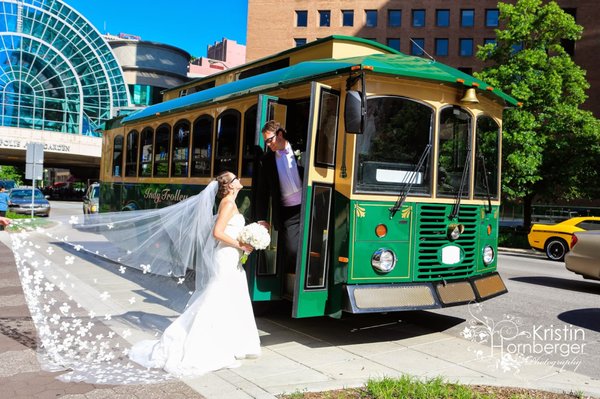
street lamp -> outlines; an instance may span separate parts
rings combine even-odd
[[[209,59],[208,58],[208,62],[210,65],[221,64],[225,69],[229,69],[225,62],[219,60]]]

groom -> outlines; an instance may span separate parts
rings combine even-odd
[[[303,168],[298,166],[294,151],[286,137],[286,131],[274,119],[265,124],[262,130],[263,139],[269,149],[262,157],[257,188],[256,209],[256,216],[260,223],[269,228],[267,220],[269,206],[271,202],[272,218],[275,230],[279,231],[278,250],[278,263],[285,265],[285,273],[295,273],[296,259],[300,240],[299,233],[301,200],[302,202],[302,190]]]

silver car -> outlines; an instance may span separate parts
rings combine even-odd
[[[9,209],[10,211],[18,214],[31,215],[33,207],[33,211],[34,215],[39,216],[44,216],[48,217],[50,213],[51,207],[49,202],[42,192],[37,188],[33,190],[33,202],[32,199],[32,188],[12,188],[9,193]]]
[[[567,269],[582,276],[587,279],[600,280],[600,231],[588,231],[584,232],[576,232],[573,236],[571,242],[572,248],[565,258],[565,264]]]

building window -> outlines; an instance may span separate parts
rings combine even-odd
[[[471,75],[472,77],[473,69],[470,67],[458,67],[457,69],[462,72],[468,75]]]
[[[486,12],[485,26],[488,27],[498,27],[499,25],[499,10],[497,9],[487,9]]]
[[[496,44],[494,43],[496,43],[496,39],[494,38],[484,38],[483,44],[486,45],[490,43]]]
[[[449,54],[449,40],[446,38],[436,38],[435,41],[435,55],[440,56],[448,56]]]
[[[296,26],[299,27],[307,27],[308,14],[306,10],[297,10],[296,13]]]
[[[377,27],[377,10],[365,10],[366,22],[366,26],[369,27]]]
[[[307,43],[307,39],[305,38],[296,38],[294,39],[295,45],[295,47],[297,47],[305,45]]]
[[[459,40],[459,55],[465,57],[469,56],[473,56],[473,39],[469,38],[464,38]]]
[[[464,27],[473,27],[474,25],[474,10],[472,9],[462,9],[461,12],[461,26]]]
[[[425,39],[423,38],[412,38],[411,41],[411,55],[419,56],[424,54],[425,43]]]
[[[424,27],[425,25],[426,11],[423,9],[415,9],[417,10],[412,10],[412,26],[415,27]]]
[[[510,47],[512,47],[512,53],[515,54],[523,50],[523,44],[521,41],[520,43],[514,44]]]
[[[398,38],[387,38],[387,46],[399,51],[400,51],[400,39]]]
[[[328,27],[330,26],[330,22],[331,14],[330,10],[320,10],[319,13],[319,26],[322,27]]]
[[[437,9],[436,12],[436,26],[441,27],[448,27],[450,23],[450,10],[446,9]]]
[[[130,97],[132,104],[138,105],[142,105],[146,106],[162,102],[162,96],[160,91],[166,89],[164,88],[147,85],[133,84],[129,84],[128,87],[130,93]],[[180,97],[184,96],[188,94],[188,90],[183,88],[180,92]]]
[[[342,26],[350,26],[350,27],[354,25],[354,11],[352,10],[342,10]]]
[[[575,57],[575,41],[573,40],[562,39],[561,44],[564,49],[571,57]],[[563,8],[563,11],[568,14],[572,16],[576,21],[577,19],[577,9],[575,8]]]
[[[400,10],[388,10],[388,26],[391,27],[401,27],[401,23],[402,11]]]

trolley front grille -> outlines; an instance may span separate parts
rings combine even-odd
[[[460,224],[464,225],[464,231],[458,240],[450,241],[447,236],[448,216],[452,210],[452,205],[430,205],[424,204],[420,206],[417,224],[417,244],[416,254],[417,264],[415,280],[420,281],[432,281],[446,279],[466,278],[472,275],[476,266],[476,259],[475,254],[478,207],[461,205],[458,219]],[[441,260],[441,253],[442,247],[451,244],[461,247],[464,254],[461,262],[451,265],[443,264]]]

